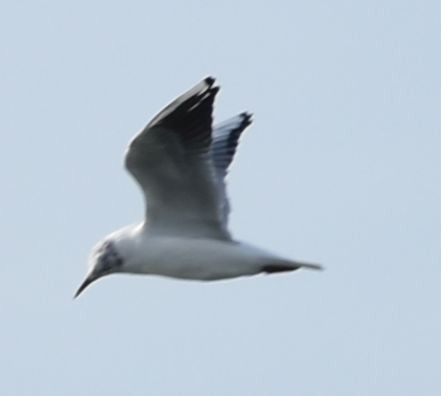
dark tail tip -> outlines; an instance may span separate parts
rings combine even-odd
[[[269,264],[271,265],[266,265],[263,267],[262,268],[262,272],[264,272],[268,274],[282,272],[292,271],[296,270],[300,268],[300,266],[291,266],[276,264]]]

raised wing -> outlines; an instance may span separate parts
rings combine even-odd
[[[211,154],[218,181],[220,191],[223,198],[221,201],[221,210],[222,220],[224,224],[228,224],[228,217],[230,210],[229,200],[227,196],[225,179],[237,148],[241,133],[252,123],[251,114],[244,112],[215,126],[213,130],[213,138],[211,148]]]
[[[214,86],[214,79],[209,77],[175,100],[158,114],[131,142],[126,153],[125,163],[128,170],[135,178],[143,190],[147,204],[147,222],[149,231],[153,234],[230,239],[223,212],[225,193],[213,160],[211,148],[212,144],[212,117],[213,103],[219,88]]]

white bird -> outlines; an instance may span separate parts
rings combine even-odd
[[[233,239],[228,229],[229,204],[226,192],[225,177],[234,156],[240,135],[251,122],[251,114],[242,113],[217,126],[212,127],[213,102],[220,87],[214,85],[214,78],[208,77],[163,109],[130,143],[125,156],[125,166],[141,187],[146,203],[146,217],[140,224],[126,227],[109,235],[94,248],[90,257],[88,274],[76,293],[75,298],[89,285],[100,277],[115,273],[124,273],[158,275],[176,278],[206,281],[233,278],[240,276],[296,270],[300,268],[321,269],[319,265],[290,260]]]

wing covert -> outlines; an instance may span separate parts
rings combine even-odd
[[[126,167],[141,187],[144,193],[147,207],[146,212],[148,229],[155,234],[180,235],[226,239],[231,239],[222,218],[221,205],[222,197],[219,193],[219,186],[210,150],[212,141],[212,114],[214,100],[219,88],[214,85],[214,79],[209,77],[175,100],[161,111],[130,143],[125,158]]]

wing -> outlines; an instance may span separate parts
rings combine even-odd
[[[219,190],[222,197],[220,209],[223,223],[227,226],[230,209],[229,201],[227,196],[225,178],[228,172],[229,167],[231,164],[238,145],[239,139],[243,131],[252,123],[251,114],[247,113],[242,113],[237,116],[230,119],[214,127],[213,134],[213,139],[211,147],[211,154],[216,174],[218,180]]]
[[[223,239],[230,239],[222,211],[224,196],[214,164],[211,151],[212,137],[212,117],[213,103],[219,88],[214,86],[214,78],[207,78],[192,89],[178,98],[164,109],[133,139],[128,148],[125,159],[126,167],[142,188],[147,204],[146,210],[148,231],[156,235],[170,235],[192,237],[205,237]]]

